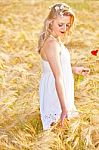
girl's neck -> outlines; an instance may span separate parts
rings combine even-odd
[[[56,36],[52,34],[50,34],[50,37],[54,38],[57,42],[61,43],[60,37]]]

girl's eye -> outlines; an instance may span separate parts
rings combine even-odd
[[[66,28],[67,26],[69,29],[70,25],[71,24],[66,24]]]
[[[62,27],[62,24],[59,24],[59,27]]]
[[[69,28],[70,28],[70,24],[66,24],[66,27]],[[62,28],[63,24],[58,24],[60,28],[61,26]]]

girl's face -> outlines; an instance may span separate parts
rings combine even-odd
[[[71,17],[69,16],[59,16],[53,20],[52,29],[52,34],[57,37],[61,37],[65,34],[67,30],[69,30],[71,23],[70,25],[71,19]]]

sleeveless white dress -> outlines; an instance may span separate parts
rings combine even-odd
[[[59,99],[57,93],[55,84],[55,80],[50,66],[48,62],[42,59],[42,67],[43,71],[41,76],[39,89],[40,101],[40,110],[41,118],[43,126],[43,130],[46,130],[50,128],[51,124],[57,122],[61,115],[61,109]],[[69,120],[71,118],[78,115],[77,109],[76,108],[74,104],[74,80],[73,76],[72,71],[70,60],[70,55],[68,49],[63,45],[61,45],[61,52],[60,57],[62,69],[64,80],[64,84],[66,100],[65,102],[67,107],[67,114]]]

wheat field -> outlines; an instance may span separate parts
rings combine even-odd
[[[99,150],[99,53],[96,57],[91,54],[91,50],[99,49],[99,0],[31,0],[0,0],[0,150]],[[39,82],[42,70],[40,61],[41,59],[37,51],[37,44],[39,35],[41,30],[43,26],[43,22],[47,15],[49,11],[49,6],[60,2],[65,2],[70,5],[73,9],[76,15],[75,27],[68,44],[66,44],[70,51],[71,57],[71,61],[72,65],[88,67],[91,69],[90,75],[88,77],[84,77],[76,75],[74,75],[75,81],[75,103],[80,114],[80,118],[73,119],[69,122],[65,120],[65,128],[59,128],[58,124],[54,125],[50,130],[46,131],[42,131],[42,125],[40,117],[39,102]],[[65,38],[64,41],[66,43]]]

